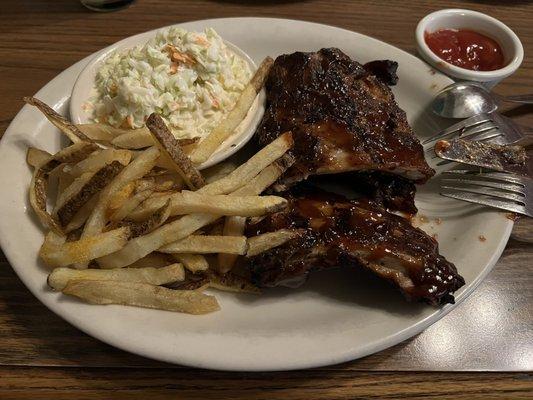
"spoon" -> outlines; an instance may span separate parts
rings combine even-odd
[[[448,86],[438,93],[432,103],[432,109],[434,113],[443,117],[450,118],[467,118],[480,113],[489,113],[495,111],[501,102],[512,102],[526,104],[533,104],[533,94],[526,95],[504,96],[489,92],[485,87],[478,83],[470,82],[460,82]]]

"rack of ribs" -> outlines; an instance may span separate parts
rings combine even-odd
[[[375,179],[379,174],[404,177],[405,186],[412,186],[414,192],[413,182],[422,184],[435,173],[425,161],[422,147],[408,124],[405,112],[400,109],[389,86],[395,84],[397,63],[390,61],[374,61],[363,65],[351,59],[339,49],[329,48],[309,53],[297,52],[277,57],[266,83],[267,98],[266,111],[257,133],[257,138],[261,146],[269,143],[283,132],[291,131],[295,142],[292,152],[296,159],[295,163],[284,175],[276,187],[282,191],[295,183],[306,179],[311,175],[334,174],[344,172],[373,172]]]
[[[300,236],[247,260],[253,281],[260,286],[290,285],[295,282],[302,282],[312,270],[336,267],[354,267],[368,270],[398,287],[407,299],[435,304],[454,303],[453,293],[464,284],[464,280],[458,273],[455,266],[438,253],[438,243],[423,231],[412,226],[409,220],[390,213],[366,200],[348,200],[342,196],[299,186],[283,194],[289,201],[289,207],[284,211],[272,214],[255,223],[250,222],[246,231],[248,237],[281,229],[294,229],[301,232]]]

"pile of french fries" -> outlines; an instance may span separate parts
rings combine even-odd
[[[260,195],[293,163],[287,151],[293,146],[291,133],[283,134],[240,166],[219,165],[201,173],[195,166],[207,159],[232,132],[243,118],[263,84],[272,60],[263,63],[234,109],[215,131],[203,141],[175,139],[159,116],[152,113],[143,129],[123,130],[100,124],[74,125],[36,98],[25,98],[27,103],[37,107],[73,143],[54,154],[34,148],[28,148],[27,162],[34,169],[29,191],[30,203],[43,226],[49,230],[38,255],[52,271],[47,278],[50,288],[95,304],[120,304],[197,314],[202,314],[218,310],[219,305],[215,297],[203,292],[207,288],[239,292],[260,292],[243,272],[234,270],[238,257],[256,255],[300,235],[298,231],[284,230],[248,238],[243,235],[247,217],[260,217],[283,209],[288,202],[281,197]]]

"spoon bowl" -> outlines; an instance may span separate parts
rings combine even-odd
[[[480,84],[468,82],[451,84],[439,92],[432,103],[432,111],[438,115],[447,118],[467,118],[480,113],[490,113],[494,111],[498,108],[498,104],[495,98],[485,87]]]

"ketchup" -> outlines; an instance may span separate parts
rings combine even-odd
[[[440,29],[432,33],[425,32],[425,40],[430,49],[440,58],[449,63],[462,68],[478,71],[492,71],[504,67],[504,59],[502,50],[499,44],[491,38],[477,32],[469,30]]]

